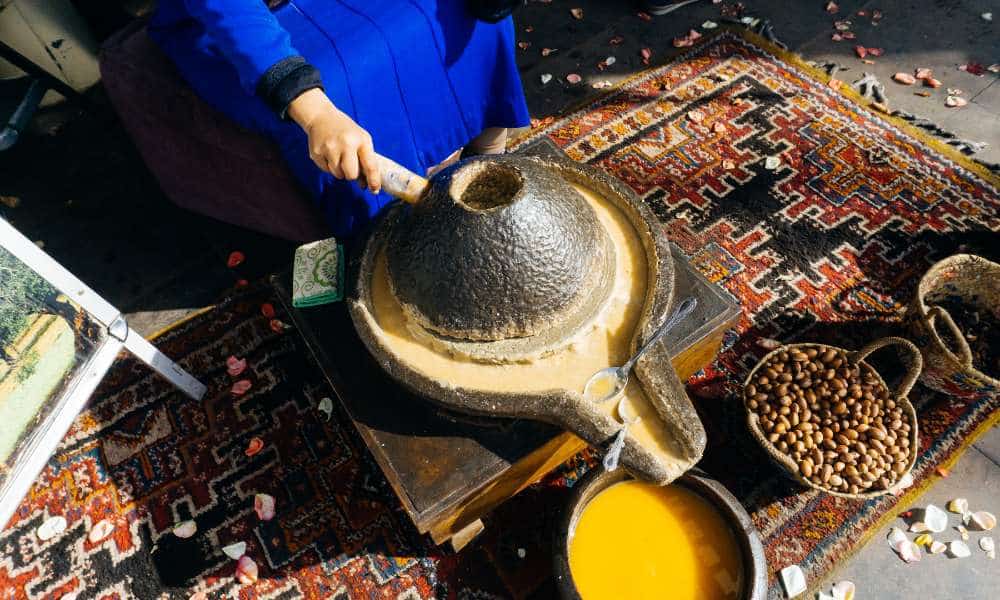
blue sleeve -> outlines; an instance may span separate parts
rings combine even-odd
[[[242,87],[251,95],[257,94],[259,81],[271,67],[284,60],[299,55],[292,46],[289,34],[278,22],[263,0],[182,0],[189,14],[203,25],[207,34],[237,71]]]

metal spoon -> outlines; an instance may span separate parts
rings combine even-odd
[[[693,311],[697,304],[697,298],[689,297],[682,301],[657,332],[623,365],[619,367],[608,367],[597,372],[589,379],[585,387],[584,396],[596,402],[602,403],[618,396],[625,388],[628,382],[629,374],[636,363],[659,339],[669,331],[681,320]]]
[[[610,472],[616,470],[618,466],[620,457],[622,451],[629,427],[638,422],[641,418],[636,414],[634,409],[631,405],[629,397],[626,396],[621,398],[617,406],[618,419],[623,425],[604,457],[602,463],[606,471]]]

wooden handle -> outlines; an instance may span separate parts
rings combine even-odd
[[[428,179],[420,176],[390,159],[381,155],[376,155],[382,182],[382,189],[386,192],[403,201],[410,204],[416,204],[429,184]],[[361,183],[367,187],[363,180]]]

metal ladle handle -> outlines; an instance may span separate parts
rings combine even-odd
[[[619,369],[622,374],[627,375],[642,356],[657,342],[680,321],[692,312],[697,305],[697,299],[694,297],[687,297],[668,318],[656,333],[644,344],[639,349],[631,359],[630,359]]]

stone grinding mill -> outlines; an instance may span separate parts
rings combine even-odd
[[[612,403],[595,403],[581,393],[591,373],[621,363],[665,321],[674,300],[674,265],[667,238],[652,212],[627,187],[603,172],[572,162],[533,157],[497,156],[469,158],[447,168],[429,182],[386,160],[380,161],[386,190],[408,202],[394,205],[375,223],[354,264],[348,304],[353,323],[368,350],[388,375],[406,388],[447,409],[475,415],[539,420],[563,427],[594,446],[608,442],[621,428]],[[701,459],[706,434],[662,343],[639,360],[625,393],[638,409],[641,424],[628,430],[620,462],[636,476],[660,484],[669,483]]]

